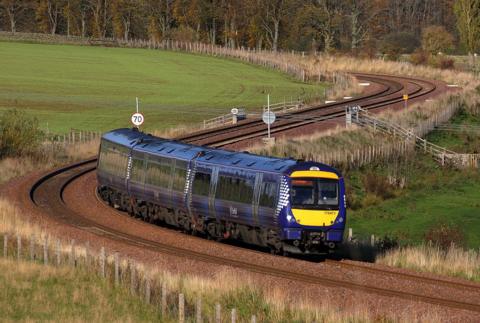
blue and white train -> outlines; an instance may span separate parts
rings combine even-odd
[[[100,196],[112,206],[152,223],[172,225],[193,234],[200,234],[216,240],[234,239],[269,248],[273,253],[326,253],[335,249],[336,245],[342,242],[346,217],[346,204],[344,180],[339,172],[332,167],[319,163],[269,157],[187,144],[177,141],[158,138],[133,129],[119,129],[104,134],[101,141],[97,169],[98,191]]]

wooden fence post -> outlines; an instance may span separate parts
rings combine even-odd
[[[61,262],[61,243],[59,239],[57,239],[56,244],[56,262],[57,266],[60,266]]]
[[[76,261],[75,256],[76,258],[75,251],[75,240],[71,240],[70,249],[70,253],[69,258],[70,266],[74,267],[75,265],[76,267]]]
[[[20,234],[17,234],[17,260],[20,260],[21,258],[21,245],[22,243]]]
[[[135,277],[136,273],[135,269],[135,265],[134,261],[131,261],[130,264],[130,284],[131,294],[134,295],[135,295],[135,287],[136,282],[134,281],[136,280]]]
[[[115,273],[115,285],[118,286],[119,284],[119,256],[118,252],[115,253],[114,261],[115,263],[114,262],[115,269],[114,267]]]
[[[6,234],[4,234],[4,238],[3,253],[4,258],[6,258],[8,255],[8,235]]]
[[[201,323],[202,321],[202,302],[201,297],[199,297],[197,298],[196,307],[196,323]]]
[[[350,228],[348,230],[348,241],[352,241],[353,235],[353,230],[354,229]]]
[[[371,246],[374,247],[375,245],[375,237],[372,233],[371,238]]]
[[[30,238],[30,260],[33,261],[35,260],[35,236],[33,233]]]
[[[236,309],[234,307],[231,311],[231,321],[232,323],[236,323],[236,315],[237,317],[236,313]]]
[[[185,311],[184,306],[185,304],[184,295],[185,294],[181,293],[179,295],[179,304],[178,311],[179,311],[178,315],[179,323],[184,323],[185,321]]]
[[[167,306],[167,287],[165,282],[162,283],[161,300],[161,310],[162,318],[164,318],[166,314]]]
[[[254,315],[252,315],[251,319],[251,323],[256,323],[257,319],[256,321],[256,316]]]
[[[148,304],[150,304],[151,289],[150,288],[150,281],[149,277],[145,277],[145,302]]]
[[[90,265],[90,261],[89,250],[90,249],[89,245],[89,241],[87,241],[85,245],[85,263],[87,267]]]
[[[103,247],[101,248],[100,257],[100,273],[102,278],[105,278],[105,248]]]
[[[44,261],[44,265],[48,265],[48,240],[47,236],[45,236],[43,245]]]
[[[221,305],[218,303],[216,303],[215,308],[215,322],[217,323],[221,323]]]

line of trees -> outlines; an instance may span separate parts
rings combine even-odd
[[[329,51],[339,50],[343,51],[386,52],[394,50],[401,53],[411,51],[422,43],[422,31],[431,26],[442,27],[429,32],[438,38],[447,37],[458,48],[471,53],[479,50],[480,12],[480,0],[0,0],[0,27],[12,32],[37,32],[99,38],[112,38],[128,40],[132,38],[157,40],[170,39],[185,41],[199,41],[232,47],[243,46],[253,48],[310,50]]]

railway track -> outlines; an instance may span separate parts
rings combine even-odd
[[[362,283],[322,276],[314,276],[310,274],[232,259],[199,252],[147,239],[105,226],[90,219],[70,208],[64,201],[64,193],[67,187],[80,178],[89,174],[95,170],[96,164],[96,159],[92,159],[65,167],[52,172],[38,179],[30,189],[30,200],[36,207],[41,208],[45,215],[63,224],[128,245],[166,254],[218,265],[226,265],[246,270],[250,272],[316,285],[338,288],[344,288],[351,291],[358,291],[381,296],[393,297],[411,301],[420,302],[480,313],[480,285],[472,283],[453,282],[445,279],[435,279],[411,273],[404,273],[345,262],[327,261],[325,265],[339,267],[383,275],[387,275],[396,280],[415,282],[428,287],[417,293],[406,291],[391,290],[387,287],[376,286],[366,283]],[[459,300],[436,296],[435,292],[440,288],[460,290],[468,296],[468,300]],[[427,289],[434,292],[426,292]]]
[[[410,100],[423,97],[428,95],[436,90],[436,85],[429,81],[410,78],[372,75],[368,74],[354,74],[359,81],[380,84],[380,89],[374,93],[356,98],[342,101],[338,103],[334,103],[314,106],[294,112],[278,115],[275,123],[271,125],[271,131],[272,135],[278,134],[295,129],[316,123],[341,117],[345,115],[345,106],[359,105],[366,109],[371,110],[386,107],[393,104],[403,102],[403,95],[408,94]],[[263,137],[267,135],[266,127],[259,117],[248,120],[244,120],[235,125],[230,125],[208,130],[205,130],[190,134],[178,137],[176,139],[198,145],[202,145],[214,147],[222,147],[239,142]]]
[[[362,292],[377,295],[441,306],[453,309],[480,313],[480,284],[428,277],[424,275],[392,270],[350,262],[326,260],[322,265],[367,275],[380,275],[392,280],[420,284],[425,287],[418,291],[393,289],[386,286],[377,286],[367,281],[354,282],[336,277],[320,276],[287,268],[274,268],[268,264],[256,263],[201,252],[153,240],[102,224],[70,207],[64,200],[64,192],[71,185],[85,176],[89,176],[95,169],[97,159],[91,159],[83,162],[64,167],[47,174],[34,182],[29,191],[29,202],[45,216],[57,222],[116,242],[125,246],[136,247],[155,252],[216,265],[227,265],[251,272],[308,284]],[[413,99],[427,96],[436,90],[436,85],[428,81],[405,78],[357,74],[359,80],[377,84],[378,91],[362,97],[333,104],[315,106],[297,112],[281,115],[272,127],[272,133],[276,134],[322,121],[334,119],[343,116],[345,105],[359,105],[368,109],[376,109],[402,102],[405,92]],[[190,143],[218,147],[222,147],[245,140],[259,138],[266,135],[265,127],[260,119],[244,120],[238,124],[200,132],[177,138]],[[463,296],[459,300],[449,295],[448,291],[461,292]],[[259,251],[247,251],[255,254]]]

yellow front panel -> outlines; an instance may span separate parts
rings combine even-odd
[[[338,215],[339,211],[335,210],[336,211],[328,210],[316,210],[296,209],[292,209],[293,216],[298,224],[306,226],[329,226],[334,224],[334,222]]]
[[[307,170],[309,171],[295,171],[289,176],[292,178],[299,178],[304,177],[302,178],[309,177],[317,178],[334,179],[339,179],[338,175],[334,173],[330,172],[320,171],[313,171]]]

